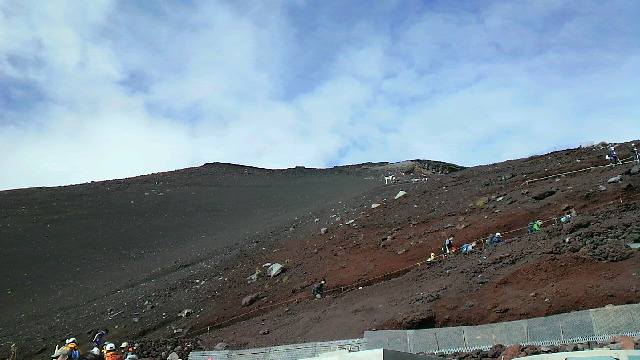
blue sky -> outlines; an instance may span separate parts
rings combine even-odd
[[[219,161],[270,168],[320,167],[376,161],[398,161],[418,158],[445,161],[468,166],[504,161],[590,141],[620,142],[640,138],[640,1],[563,1],[553,0],[511,1],[390,1],[257,1],[71,1],[5,0],[0,7],[0,189],[73,184],[177,169]]]

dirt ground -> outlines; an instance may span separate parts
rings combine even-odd
[[[465,169],[443,163],[423,161],[368,164],[322,169],[269,170],[226,164],[208,164],[200,167],[127,179],[56,188],[38,188],[0,192],[0,233],[3,269],[0,280],[0,356],[4,357],[15,342],[23,358],[47,357],[66,337],[75,336],[88,351],[88,330],[103,327],[109,328],[108,341],[138,341],[142,357],[162,358],[175,349],[183,357],[192,349],[212,349],[217,345],[232,349],[362,337],[364,330],[407,329],[479,324],[536,317],[615,304],[637,303],[640,299],[639,254],[625,244],[640,242],[640,175],[630,171],[635,165],[605,166],[606,147],[599,145]],[[428,263],[424,260],[452,234],[456,246],[484,239],[495,232],[502,232],[504,241]],[[314,299],[310,287],[322,277],[328,279],[324,298]],[[286,271],[272,278],[266,276],[266,263],[284,264]],[[543,219],[543,230],[533,233],[525,232],[527,222]],[[397,182],[385,185],[383,175],[395,174]],[[573,215],[567,223],[558,223],[557,218],[568,213]],[[624,158],[629,144],[619,144],[618,150]],[[259,271],[257,282],[247,279]],[[620,174],[619,182],[608,181]],[[395,198],[400,190],[407,195]]]

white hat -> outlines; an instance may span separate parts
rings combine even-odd
[[[129,346],[128,342],[123,342],[120,347],[121,348],[127,348]]]
[[[107,345],[106,343],[105,350],[110,351],[112,351],[116,349],[115,344],[111,343],[108,343]]]
[[[495,236],[500,237],[501,237],[501,233],[497,232],[495,235]]]

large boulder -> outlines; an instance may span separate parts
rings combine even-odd
[[[617,183],[621,181],[622,177],[621,175],[617,175],[617,176],[609,178],[607,182],[608,183]]]
[[[401,191],[398,192],[394,198],[395,199],[397,199],[401,197],[406,195],[408,193],[406,192],[401,190]]]
[[[273,277],[279,275],[285,269],[284,266],[278,263],[272,263],[267,270],[267,275],[271,277]]]
[[[241,302],[242,306],[249,306],[256,302],[259,299],[260,295],[259,293],[254,293],[243,298]]]
[[[628,336],[622,335],[618,335],[613,337],[608,340],[610,344],[615,344],[619,345],[620,349],[623,350],[634,350],[635,348],[635,344],[634,339]]]
[[[224,342],[219,342],[214,346],[214,350],[219,351],[225,350],[228,346],[228,344]]]
[[[521,352],[521,345],[517,344],[512,345],[508,346],[502,351],[500,357],[501,360],[510,360],[519,357]]]
[[[248,283],[256,282],[257,281],[259,277],[259,273],[257,272],[256,272],[248,277],[247,278]]]
[[[555,194],[556,194],[556,190],[552,189],[550,189],[548,190],[543,192],[532,196],[532,198],[539,201],[540,200],[542,200]]]

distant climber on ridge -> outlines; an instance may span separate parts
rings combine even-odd
[[[637,147],[636,147],[634,143],[632,143],[630,149],[632,157],[632,160],[636,162],[640,162],[640,158]]]

